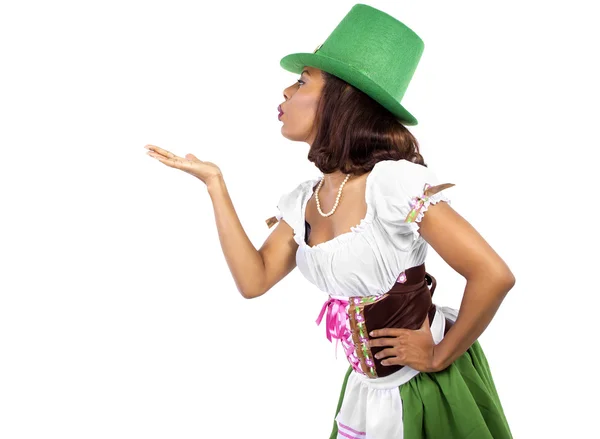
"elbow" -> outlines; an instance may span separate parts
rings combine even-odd
[[[508,281],[509,289],[512,289],[514,286],[516,282],[516,278],[515,278],[514,274],[510,273],[510,278],[509,276]]]
[[[514,286],[516,282],[516,279],[513,273],[507,268],[498,269],[495,267],[492,269],[482,270],[475,275],[468,277],[466,281],[473,280],[477,282],[482,282],[488,285],[493,285],[493,288],[500,297],[504,297]]]
[[[511,270],[507,268],[504,272],[501,277],[501,281],[506,287],[509,291],[515,285],[516,279],[514,275]]]
[[[499,284],[501,292],[502,292],[502,296],[506,296],[506,295],[514,286],[516,282],[516,278],[512,272],[508,271],[508,272],[504,274],[498,278],[497,283]]]
[[[238,284],[238,290],[244,299],[252,299],[261,296],[267,292],[270,288],[265,280],[264,276],[260,277],[257,276],[247,282],[243,285]]]
[[[245,299],[252,299],[260,296],[264,294],[266,291],[252,290],[247,290],[239,289],[238,291],[240,292],[241,296]]]
[[[239,290],[239,291],[241,295],[244,299],[251,299],[257,297],[257,295],[247,292],[243,290]]]

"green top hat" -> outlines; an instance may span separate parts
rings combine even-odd
[[[393,17],[373,7],[357,3],[348,13],[323,43],[317,47],[313,53],[295,53],[283,57],[280,62],[281,67],[289,71],[300,74],[304,66],[311,66],[335,75],[370,96],[393,114],[405,125],[417,125],[417,119],[403,107],[400,103],[416,69],[424,48],[424,43],[418,35],[405,25]]]

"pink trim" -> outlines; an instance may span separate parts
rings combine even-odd
[[[351,439],[361,439],[355,436],[352,436],[342,431],[338,430],[338,434],[344,437]]]
[[[338,426],[350,431],[355,434],[358,435],[364,435],[367,433],[355,430],[348,426],[338,421]],[[353,437],[351,436],[345,436],[348,437]],[[342,434],[344,433],[342,432],[341,432]]]

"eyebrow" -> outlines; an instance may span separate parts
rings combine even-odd
[[[309,77],[310,75],[310,74],[307,70],[303,70],[301,74],[302,77],[302,74],[306,73]]]

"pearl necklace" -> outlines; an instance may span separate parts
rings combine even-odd
[[[327,217],[333,214],[338,206],[341,195],[342,190],[345,184],[349,178],[351,174],[347,174],[345,180],[341,184],[339,188],[336,200],[331,211],[326,214],[321,210],[318,194],[322,185],[324,181],[324,177],[320,181],[315,193],[315,198],[318,211],[322,216]]]

